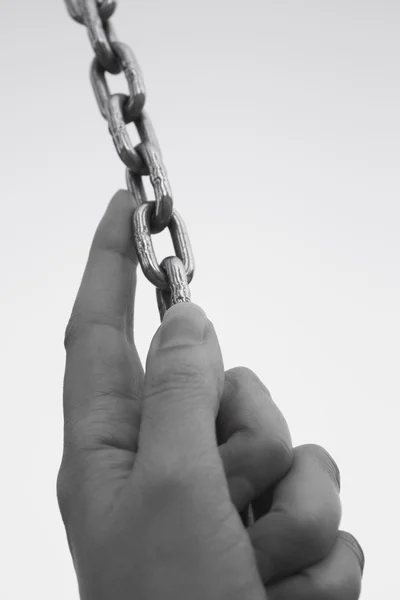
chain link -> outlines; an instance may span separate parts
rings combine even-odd
[[[151,238],[150,215],[154,203],[150,202],[145,202],[135,210],[133,218],[133,227],[135,244],[144,273],[148,280],[158,288],[165,291],[169,291],[169,282],[167,274],[158,264]],[[194,271],[194,261],[190,241],[183,220],[175,209],[174,210],[168,225],[176,255],[182,262],[185,268],[186,276],[189,284],[191,282]]]
[[[65,0],[69,15],[77,22],[86,26],[95,56],[91,63],[90,78],[100,112],[106,121],[118,155],[126,167],[126,183],[135,200],[136,207],[133,217],[133,235],[139,261],[145,276],[156,286],[157,300],[161,319],[173,303],[190,301],[189,285],[194,274],[194,258],[184,222],[173,206],[173,200],[168,177],[162,158],[160,146],[150,118],[145,110],[146,92],[141,70],[134,54],[129,46],[119,41],[110,20],[116,9],[116,0]],[[156,257],[151,236],[164,230],[169,228],[176,256],[165,258],[159,265]],[[105,73],[116,74],[123,72],[128,84],[129,94],[111,94]],[[143,179],[147,175],[154,191],[155,201],[148,201]],[[130,123],[134,124],[140,141],[134,146],[127,128]]]
[[[105,21],[109,19],[115,11],[116,7],[116,0],[98,0],[97,2],[99,14],[102,20]],[[79,0],[65,0],[66,5],[69,13],[72,18],[80,24],[84,24],[84,19]]]
[[[111,26],[109,21],[103,21],[99,13],[96,0],[81,0],[83,13],[84,23],[87,28],[90,41],[94,52],[99,61],[106,70],[114,74],[118,74],[121,70],[121,65],[117,55],[114,52],[111,45],[113,39],[115,39],[115,34]]]
[[[127,45],[120,42],[113,42],[111,45],[114,51],[118,56],[123,70],[128,83],[129,91],[129,96],[124,95],[124,99],[123,114],[125,123],[130,123],[136,118],[140,116],[144,106],[146,97],[146,92],[140,68],[132,51]],[[91,81],[101,114],[106,119],[108,118],[107,113],[109,100],[111,96],[105,75],[106,70],[96,57],[93,59],[90,72]]]
[[[166,271],[170,287],[170,291],[167,292],[157,287],[157,301],[161,319],[162,320],[166,311],[174,304],[181,302],[191,302],[191,296],[185,267],[182,261],[177,257],[166,257],[161,264],[161,268]]]

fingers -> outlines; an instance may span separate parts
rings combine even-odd
[[[221,444],[219,448],[228,482],[232,502],[240,512],[252,501],[271,487],[287,473],[292,463],[292,445],[289,429],[283,416],[273,401],[269,392],[257,376],[248,369],[240,367],[226,371],[224,391],[221,399],[217,421],[217,434]]]
[[[270,584],[283,577],[287,577],[298,572],[323,559],[328,555],[335,541],[341,517],[341,506],[339,496],[339,475],[337,467],[330,455],[320,446],[310,444],[294,448],[294,459],[291,470],[283,480],[279,482],[274,490],[271,510],[256,522],[248,531],[254,547],[259,570],[264,584]]]
[[[142,406],[142,421],[140,431],[138,461],[153,475],[157,472],[157,479],[172,478],[191,481],[200,473],[208,473],[210,481],[225,480],[222,463],[219,456],[215,431],[215,420],[224,380],[223,363],[219,344],[213,326],[200,307],[191,303],[183,303],[173,306],[168,310],[160,327],[153,339],[147,359]]]
[[[137,402],[143,377],[143,370],[137,353],[132,341],[133,306],[136,283],[136,257],[132,239],[132,216],[134,208],[133,197],[127,192],[121,189],[111,200],[95,234],[87,264],[66,332],[65,341],[67,356],[64,386],[64,411],[66,426],[66,444],[86,449],[106,445],[133,450],[138,427],[139,412]]]
[[[137,260],[132,240],[132,217],[134,208],[133,197],[126,190],[119,190],[111,200],[95,234],[90,251],[88,260],[81,284],[73,309],[71,318],[66,331],[65,342],[67,350],[89,332],[94,327],[109,327],[123,333],[132,338],[130,326],[132,322],[133,306],[136,282],[136,272]]]
[[[364,564],[364,557],[362,549],[356,539],[350,533],[339,531],[335,544],[331,552],[325,559],[300,573],[275,584],[267,587],[268,600],[321,600],[358,600],[361,592],[361,581]]]

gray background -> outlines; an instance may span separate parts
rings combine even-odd
[[[326,447],[342,470],[343,527],[356,535],[364,548],[367,559],[362,600],[396,597],[398,590],[398,457],[399,265],[400,7],[396,1],[328,1],[120,0],[113,22],[121,40],[132,46],[143,69],[148,93],[147,107],[158,132],[177,207],[187,223],[198,265],[192,287],[193,299],[205,309],[218,331],[227,368],[242,364],[254,370],[268,386],[290,425],[294,443],[316,442]],[[84,28],[71,21],[61,0],[2,2],[0,26],[1,120],[0,148],[2,353],[2,542],[5,553],[0,588],[4,600],[31,598],[69,600],[78,597],[73,568],[55,498],[55,480],[62,453],[62,380],[64,364],[63,335],[95,228],[114,192],[125,185],[124,172],[92,94],[87,71],[93,54]],[[137,308],[137,341],[142,358],[159,321],[153,287],[140,275]],[[167,233],[155,241],[160,258],[172,252]],[[112,91],[127,91],[123,76],[109,77]]]

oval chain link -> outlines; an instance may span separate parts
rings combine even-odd
[[[87,28],[90,41],[94,52],[99,61],[106,70],[113,74],[118,74],[121,70],[121,66],[118,55],[115,54],[111,46],[111,40],[115,35],[111,28],[109,21],[103,21],[100,16],[97,4],[97,0],[81,0],[82,2],[84,23]]]
[[[103,21],[107,20],[112,16],[115,11],[116,7],[116,0],[97,0],[98,9],[99,15]],[[84,19],[80,0],[65,0],[66,5],[69,13],[72,18],[80,24],[84,24]]]
[[[116,149],[119,156],[125,165],[134,172],[142,174],[146,174],[146,166],[142,158],[133,145],[127,129],[123,113],[123,109],[125,98],[124,94],[114,94],[110,96],[107,108],[107,118],[110,132]]]
[[[160,289],[166,291],[170,290],[167,274],[158,263],[151,237],[150,222],[150,215],[153,208],[153,202],[146,202],[136,208],[133,217],[133,224],[134,240],[138,255],[144,274],[150,282]],[[192,279],[194,271],[194,260],[190,242],[184,222],[180,215],[174,209],[168,226],[176,255],[182,262],[184,266],[188,283],[190,283]]]
[[[166,271],[170,288],[167,292],[158,288],[156,289],[157,302],[161,319],[162,320],[166,311],[174,304],[191,301],[191,295],[188,283],[185,266],[179,258],[175,256],[176,257],[168,257],[163,260],[160,266],[162,269]]]
[[[107,122],[117,153],[126,167],[126,183],[135,200],[136,208],[133,218],[134,241],[143,273],[157,287],[157,300],[161,319],[172,304],[191,301],[189,287],[194,271],[194,258],[184,222],[174,208],[168,176],[162,159],[161,148],[151,121],[144,107],[146,99],[146,91],[140,67],[130,47],[119,41],[109,20],[116,9],[116,0],[65,0],[68,12],[75,21],[86,26],[95,56],[90,67],[90,78],[100,112]],[[169,229],[177,257],[166,257],[159,265],[150,236],[164,230]],[[111,94],[105,73],[116,74],[123,72],[128,84],[129,94]],[[148,201],[142,177],[148,175],[154,191],[155,201]],[[133,144],[126,126],[133,121],[140,140],[138,144]]]
[[[137,61],[131,49],[127,45],[120,42],[112,42],[111,47],[120,60],[121,66],[127,80],[130,94],[128,96],[124,95],[124,102],[123,111],[125,123],[130,123],[141,114],[145,103],[146,95],[145,87],[141,71]],[[111,96],[105,75],[106,71],[96,56],[92,62],[90,73],[91,81],[93,87],[100,111],[103,117],[107,119],[108,104]]]

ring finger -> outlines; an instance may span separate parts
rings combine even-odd
[[[295,574],[323,559],[328,555],[336,541],[341,515],[341,505],[339,495],[339,472],[335,463],[329,454],[320,446],[309,444],[295,448],[292,469],[276,486],[273,492],[270,510],[258,519],[249,529],[248,533],[253,545],[260,574],[265,584],[274,583],[278,580]]]

